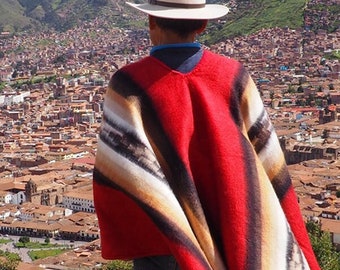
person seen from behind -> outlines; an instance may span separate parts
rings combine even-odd
[[[243,270],[320,269],[314,255],[278,139],[252,78],[240,62],[211,52],[195,40],[204,31],[209,20],[221,18],[227,14],[228,8],[222,5],[206,4],[205,0],[153,0],[143,4],[127,3],[132,7],[148,15],[150,40],[154,43],[149,56],[120,68],[112,77],[104,100],[103,119],[99,137],[93,179],[94,200],[100,228],[102,256],[107,259],[133,260],[135,270],[168,270],[172,269],[191,270]]]

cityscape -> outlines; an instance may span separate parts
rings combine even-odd
[[[42,269],[33,267],[60,265],[81,269],[107,263],[100,255],[100,245],[99,230],[93,202],[92,185],[92,173],[96,152],[97,138],[102,116],[102,105],[109,79],[116,70],[149,54],[151,44],[146,30],[130,30],[113,27],[104,20],[99,18],[62,33],[51,30],[41,33],[16,35],[6,32],[0,33],[0,225],[0,233],[6,238],[25,236],[44,239],[49,238],[56,242],[65,241],[74,248],[62,255],[33,261],[21,253],[23,261],[20,269]],[[340,250],[340,66],[339,58],[340,42],[340,29],[332,33],[321,30],[313,32],[306,29],[273,28],[262,30],[250,35],[231,38],[205,48],[238,60],[247,68],[257,86],[274,125],[282,146],[304,218],[319,221],[323,230],[330,232],[333,244]]]

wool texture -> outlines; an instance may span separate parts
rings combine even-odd
[[[279,142],[254,83],[244,67],[235,60],[204,51],[201,61],[192,71],[185,74],[172,70],[156,58],[150,56],[120,69],[112,77],[105,98],[102,124],[99,136],[93,179],[95,206],[100,228],[102,253],[103,257],[109,259],[131,259],[140,257],[173,254],[182,270],[228,269],[233,270],[252,269],[275,270],[286,269],[319,269],[306,230]]]

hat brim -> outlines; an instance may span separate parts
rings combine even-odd
[[[177,8],[155,5],[145,3],[141,4],[137,4],[126,2],[130,6],[147,14],[157,17],[175,19],[187,19],[208,20],[220,18],[226,15],[230,11],[226,6],[214,4],[207,4],[202,8],[194,8],[190,9],[184,8]]]

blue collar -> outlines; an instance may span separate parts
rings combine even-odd
[[[196,42],[192,43],[184,43],[168,44],[155,46],[151,49],[150,54],[151,56],[155,51],[168,48],[201,48],[201,44]]]

